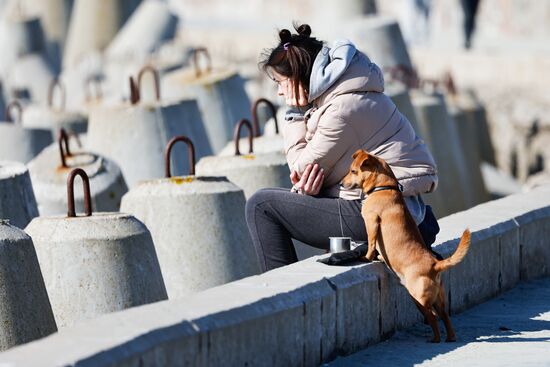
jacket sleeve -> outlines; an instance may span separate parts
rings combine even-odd
[[[336,163],[348,150],[349,146],[349,142],[356,140],[350,126],[346,126],[343,116],[339,112],[336,106],[330,105],[319,118],[317,129],[309,142],[306,139],[306,121],[302,120],[292,121],[288,122],[283,132],[285,144],[285,151],[290,170],[294,170],[301,174],[307,165],[313,163],[318,163],[325,171],[326,178]],[[335,184],[327,182],[325,185]]]

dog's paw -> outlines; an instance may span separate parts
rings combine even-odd
[[[446,338],[445,342],[447,343],[456,342],[456,338],[455,337],[449,338],[450,337]]]
[[[428,341],[430,343],[440,343],[440,339],[438,338],[434,338]]]

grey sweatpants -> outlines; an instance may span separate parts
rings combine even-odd
[[[297,258],[292,241],[292,238],[321,249],[329,250],[329,237],[334,236],[344,236],[350,237],[356,241],[367,241],[367,234],[364,221],[361,215],[361,201],[309,196],[290,192],[288,189],[273,188],[260,190],[249,199],[246,204],[246,221],[254,244],[261,268],[263,272],[296,262]],[[436,220],[428,206],[425,218],[419,226],[420,231],[427,245],[431,245],[435,240],[435,236],[439,230]]]

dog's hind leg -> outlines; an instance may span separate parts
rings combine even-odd
[[[445,292],[442,282],[440,286],[439,294],[435,303],[434,302],[434,307],[439,316],[444,323],[446,330],[447,335],[446,342],[452,342],[456,341],[455,331],[454,330],[449,316],[446,310],[445,303]]]
[[[376,245],[378,238],[380,226],[380,218],[377,213],[371,212],[367,212],[369,213],[365,213],[364,219],[366,227],[368,240],[368,251],[366,257],[369,261],[373,261],[376,251]]]
[[[428,323],[432,329],[434,335],[432,340],[430,341],[433,343],[439,343],[440,341],[440,332],[436,317],[433,313],[431,309],[431,307],[427,307],[423,305],[417,300],[413,298],[414,301],[417,307],[421,312],[424,316]]]

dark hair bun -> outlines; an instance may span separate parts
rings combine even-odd
[[[279,33],[279,35],[281,43],[286,43],[291,41],[292,36],[290,31],[286,29],[282,29]]]
[[[310,37],[312,30],[311,32],[311,27],[307,24],[302,24],[296,29],[299,35],[307,37]]]

